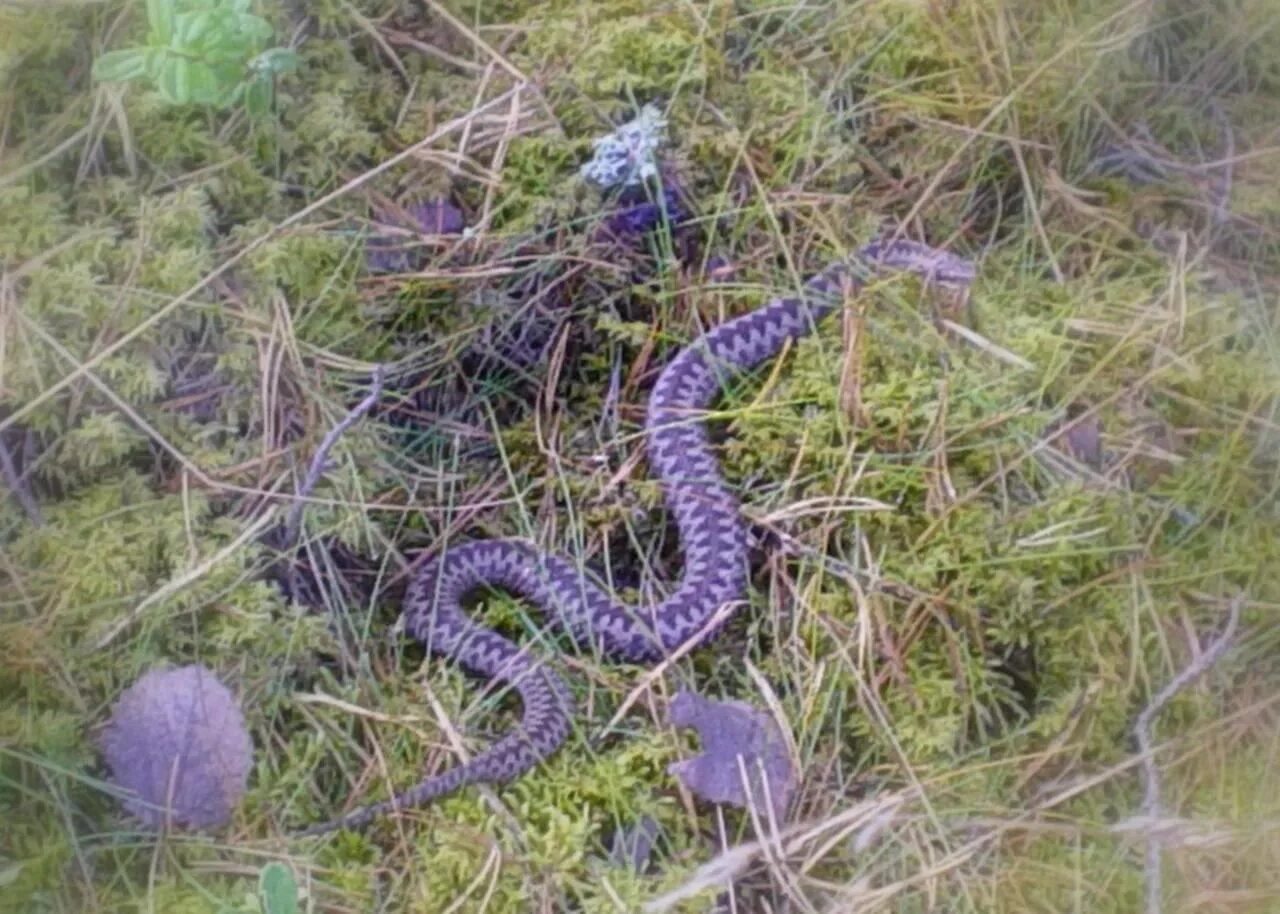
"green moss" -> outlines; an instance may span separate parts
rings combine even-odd
[[[327,616],[288,606],[263,578],[264,549],[239,539],[256,510],[291,491],[321,437],[358,397],[370,362],[394,359],[426,389],[466,388],[471,413],[440,407],[401,437],[368,420],[343,436],[304,526],[380,556],[480,535],[530,535],[599,563],[629,583],[639,567],[673,577],[678,557],[662,534],[660,489],[638,462],[640,409],[656,367],[703,323],[752,308],[888,222],[984,257],[968,309],[945,314],[980,336],[966,341],[934,320],[943,305],[914,282],[888,282],[866,295],[853,379],[840,318],[831,318],[775,365],[733,385],[716,410],[718,452],[751,517],[774,534],[750,600],[715,647],[676,663],[651,690],[633,694],[640,673],[546,638],[535,649],[562,653],[585,712],[566,749],[489,800],[473,789],[369,834],[287,846],[316,906],[418,910],[630,910],[681,884],[718,851],[720,819],[684,801],[666,767],[689,745],[660,726],[667,695],[679,685],[760,704],[766,682],[796,741],[808,827],[904,789],[901,813],[814,838],[784,864],[805,871],[782,888],[775,861],[739,873],[740,908],[784,909],[790,891],[821,909],[852,905],[872,885],[884,910],[921,911],[943,896],[958,910],[1133,910],[1142,891],[1142,835],[1112,828],[1137,812],[1142,786],[1129,762],[1135,714],[1210,639],[1236,591],[1250,597],[1237,650],[1159,716],[1167,811],[1216,832],[1218,842],[1167,846],[1168,903],[1219,884],[1275,887],[1265,823],[1275,793],[1265,696],[1275,691],[1277,522],[1275,317],[1252,277],[1279,263],[1273,156],[1276,29],[1264,29],[1266,0],[1135,23],[1110,4],[848,4],[445,3],[460,29],[431,9],[385,0],[312,3],[299,72],[280,83],[279,116],[260,122],[168,106],[146,91],[98,89],[87,80],[94,52],[120,44],[140,20],[131,5],[0,13],[0,70],[10,83],[0,195],[0,423],[43,515],[37,525],[14,498],[0,502],[0,818],[13,823],[0,862],[0,905],[23,910],[250,910],[262,841],[454,763],[439,708],[474,753],[518,719],[515,699],[480,693],[451,663],[402,658],[387,636],[396,608],[385,593]],[[198,660],[224,673],[244,702],[260,761],[233,831],[169,840],[134,833],[100,783],[92,730],[122,688],[152,665]],[[712,254],[730,256],[749,289],[707,283],[694,265],[653,265],[655,279],[631,283],[660,245],[623,254],[592,239],[598,204],[574,176],[593,139],[652,99],[671,114],[669,158],[703,215]],[[457,352],[487,342],[484,320],[531,304],[527,272],[454,281],[528,247],[542,253],[528,270],[572,283],[575,322],[554,386],[538,365],[459,378]],[[431,261],[444,278],[368,284],[361,230],[382,196],[413,200],[447,193],[490,218],[484,232]],[[1161,152],[1198,163],[1225,156],[1220,119],[1159,82],[1198,75],[1214,83],[1237,142],[1226,222],[1214,224],[1216,172],[1202,167],[1141,186],[1088,171],[1097,150],[1141,119]],[[479,118],[438,145],[465,163],[422,157],[365,183],[365,172],[507,86],[510,66],[536,82],[519,122]],[[1090,467],[1063,455],[1046,431],[1083,407],[1094,410],[1110,462]],[[652,870],[635,874],[606,861],[610,835],[645,815],[662,824]],[[530,642],[542,618],[518,600],[492,596],[478,617]],[[207,283],[211,273],[314,199],[347,189]],[[723,820],[730,844],[752,838],[750,819],[729,810]],[[1155,63],[1115,40],[1127,28],[1149,40]],[[281,35],[294,26],[285,4],[263,4]],[[634,561],[605,548],[631,539],[645,552]],[[634,704],[605,738],[599,730],[627,699]]]
[[[541,26],[532,31],[520,57],[543,68],[554,61],[569,66],[568,82],[587,88],[597,100],[617,100],[630,94],[645,100],[657,93],[667,94],[685,85],[697,86],[719,66],[718,57],[694,12],[672,4],[655,8],[652,4],[621,2],[604,7],[560,2],[529,9]],[[593,40],[583,43],[582,35],[590,34]]]

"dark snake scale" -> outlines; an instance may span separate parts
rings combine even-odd
[[[680,647],[701,644],[716,635],[715,615],[725,605],[746,600],[749,585],[748,534],[736,496],[722,479],[701,416],[730,374],[748,370],[776,354],[787,342],[812,332],[816,321],[839,306],[844,296],[862,286],[869,275],[883,268],[913,272],[934,283],[967,286],[975,274],[970,261],[909,241],[868,244],[849,260],[836,263],[808,281],[800,298],[776,298],[757,310],[713,328],[679,352],[663,370],[651,394],[646,422],[649,466],[663,486],[666,505],[676,521],[683,550],[683,575],[674,590],[657,605],[631,606],[620,603],[573,562],[521,540],[506,539],[472,542],[452,547],[419,571],[406,592],[403,613],[404,628],[431,652],[452,658],[477,675],[514,687],[523,702],[522,724],[470,761],[426,779],[388,801],[366,806],[300,833],[306,835],[364,826],[379,815],[428,803],[469,783],[505,783],[525,772],[556,750],[569,734],[573,711],[572,692],[551,668],[504,637],[472,621],[463,611],[463,600],[477,588],[497,586],[512,591],[543,610],[551,622],[581,643],[628,662],[651,664]]]

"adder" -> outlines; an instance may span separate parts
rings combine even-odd
[[[717,634],[720,607],[745,600],[749,588],[748,534],[737,497],[721,476],[701,416],[730,374],[746,371],[777,354],[787,342],[805,335],[848,294],[884,268],[916,273],[931,282],[966,287],[976,274],[972,262],[912,241],[871,242],[807,281],[799,297],[777,297],[755,311],[712,328],[680,351],[661,372],[650,396],[645,426],[650,470],[660,479],[668,511],[674,516],[683,548],[683,569],[678,583],[665,599],[653,605],[630,606],[620,602],[575,563],[517,538],[474,541],[451,547],[420,570],[407,588],[401,617],[405,630],[433,653],[449,657],[476,674],[512,686],[521,698],[523,711],[520,725],[469,761],[428,778],[385,801],[363,807],[299,833],[305,835],[363,827],[382,814],[426,804],[473,782],[504,783],[520,776],[556,750],[568,736],[573,715],[572,693],[551,666],[466,615],[463,600],[480,587],[502,587],[538,606],[554,624],[579,643],[632,663],[653,664],[680,647],[701,645]]]

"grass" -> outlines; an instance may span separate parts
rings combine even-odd
[[[146,92],[93,86],[92,57],[139,37],[140,6],[121,2],[0,9],[0,58],[10,90],[0,110],[0,444],[12,465],[0,511],[0,909],[20,911],[258,911],[257,875],[270,860],[289,866],[313,911],[703,911],[721,896],[737,911],[1273,911],[1280,899],[1277,788],[1277,482],[1280,35],[1266,0],[1175,2],[683,4],[331,1],[259,5],[281,42],[295,34],[303,66],[282,82],[274,118],[170,108]],[[720,399],[714,419],[722,462],[763,540],[751,600],[717,643],[655,673],[609,662],[547,634],[532,608],[494,593],[475,611],[551,655],[571,678],[583,713],[568,746],[509,787],[471,789],[362,834],[296,842],[288,833],[450,766],[512,724],[517,705],[389,634],[414,553],[462,539],[523,534],[593,566],[627,598],[660,592],[680,567],[638,432],[653,373],[701,328],[762,303],[868,239],[884,224],[982,260],[969,300],[947,300],[911,281],[887,281]],[[230,827],[214,835],[148,834],[121,816],[104,782],[93,733],[122,689],[155,664],[210,665],[242,700],[258,754],[249,792]],[[681,687],[768,708],[787,728],[803,780],[789,826],[775,836],[741,811],[696,803],[665,770],[696,747],[664,724],[666,705]],[[653,99],[673,123],[664,176],[694,205],[696,230],[612,244],[598,232],[607,211],[574,175],[594,139]],[[359,398],[380,363],[401,408],[346,432],[304,513],[302,552],[323,568],[348,550],[373,558],[375,582],[345,596],[328,573],[318,609],[290,605],[263,576],[272,557],[258,535],[286,516],[315,447]],[[377,208],[445,194],[465,213],[472,237],[425,242],[415,275],[371,275],[364,250]],[[1160,808],[1150,815],[1134,729],[1141,711],[1222,632],[1234,603],[1242,612],[1232,644],[1155,719]],[[647,871],[610,862],[609,842],[646,816],[660,827]],[[1147,843],[1159,838],[1164,867],[1153,903]]]

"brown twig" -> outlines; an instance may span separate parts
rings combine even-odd
[[[380,364],[374,369],[370,392],[338,422],[323,438],[312,459],[303,482],[297,491],[295,500],[289,511],[284,525],[282,545],[285,549],[291,548],[296,544],[306,500],[314,490],[324,471],[329,453],[340,437],[376,405],[381,395],[385,378],[385,366]]]

